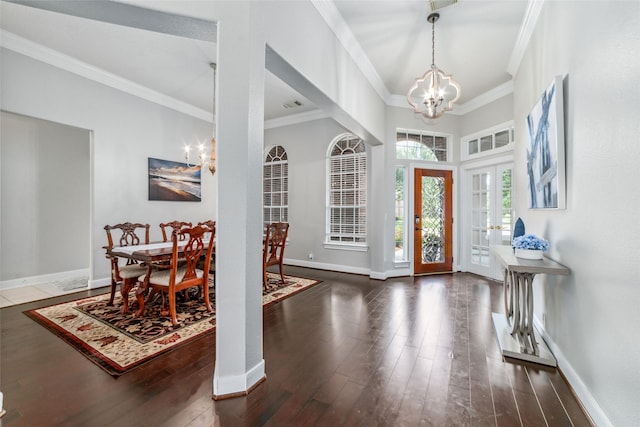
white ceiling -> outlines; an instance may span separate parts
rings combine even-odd
[[[206,111],[212,112],[213,76],[209,63],[215,62],[215,43],[186,37],[182,37],[102,22],[7,2],[2,0],[0,13],[2,29],[95,67]],[[463,104],[510,80],[507,65],[518,36],[527,5],[526,0],[463,0],[458,3],[440,10],[441,16],[436,25],[436,65],[454,77],[462,86],[462,96],[459,102]],[[368,76],[391,95],[404,95],[415,79],[423,74],[431,64],[431,25],[425,20],[429,12],[427,2],[423,0],[334,0],[335,10],[339,13],[378,74]],[[273,119],[316,109],[313,105],[271,74],[267,73],[265,96],[265,120]],[[294,109],[284,109],[281,104],[294,99],[301,101],[305,105]]]
[[[459,103],[463,104],[511,79],[507,71],[507,66],[518,35],[527,5],[527,1],[517,0],[461,0],[460,2],[439,10],[440,18],[435,24],[435,63],[439,68],[452,75],[462,88],[462,94]],[[426,0],[365,1],[361,0],[335,0],[335,5],[391,94],[405,95],[417,77],[421,77],[431,65],[432,48],[431,24],[427,22],[427,16],[431,13]]]

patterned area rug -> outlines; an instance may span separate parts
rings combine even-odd
[[[210,298],[214,311],[208,314],[202,302],[197,300],[195,294],[178,302],[177,308],[179,325],[174,327],[169,316],[161,316],[160,311],[162,300],[160,295],[145,304],[145,311],[142,317],[133,316],[138,307],[134,292],[129,295],[130,314],[120,314],[122,302],[118,292],[113,306],[107,306],[110,294],[106,294],[28,311],[25,314],[70,344],[92,361],[114,376],[118,376],[170,350],[215,330],[216,319],[215,312],[215,292],[210,287]],[[263,306],[267,306],[308,288],[320,281],[285,275],[285,282],[283,285],[278,274],[268,273],[269,291],[263,291]]]

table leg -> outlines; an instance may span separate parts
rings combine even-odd
[[[136,290],[136,296],[138,303],[139,308],[137,312],[136,311],[136,316],[140,317],[143,316],[144,310],[144,301],[148,288],[149,280],[152,270],[152,266],[149,262],[147,269],[147,273],[144,279],[140,284]]]
[[[527,342],[531,347],[531,353],[535,355],[539,354],[538,346],[535,337],[533,322],[533,281],[535,274],[526,274],[526,297],[527,311],[526,324],[523,330],[527,338]]]
[[[517,273],[511,272],[510,274],[511,288],[511,302],[513,314],[512,319],[512,335],[517,335],[520,331],[521,316],[520,297],[520,281],[519,277]]]
[[[538,349],[533,326],[533,282],[535,275],[534,273],[518,273],[512,272],[510,277],[511,285],[513,288],[512,293],[513,299],[511,302],[514,314],[513,317],[511,335],[518,340],[522,352],[531,354],[538,355]]]
[[[519,296],[519,303],[521,306],[521,315],[520,322],[518,326],[518,330],[521,348],[521,352],[530,353],[530,347],[529,338],[526,332],[527,330],[528,311],[527,296],[527,278],[528,274],[522,273],[518,274],[518,278],[520,282],[520,287],[521,293]]]
[[[509,272],[505,269],[503,272],[503,291],[505,311],[505,316],[507,320],[508,325],[511,325],[511,319],[513,316],[513,289],[510,279]]]
[[[123,306],[122,304],[121,313],[123,314],[127,314],[129,310],[128,303],[129,292],[133,288],[135,281],[134,279],[123,279],[120,291],[121,292],[122,300]],[[132,280],[134,280],[133,282],[132,284]]]

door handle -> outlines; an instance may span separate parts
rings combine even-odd
[[[424,229],[417,227],[416,226],[414,231],[421,231]]]

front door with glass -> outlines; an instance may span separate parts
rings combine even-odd
[[[453,246],[452,225],[453,221],[452,202],[452,193],[453,183],[452,170],[437,170],[415,169],[414,182],[414,274],[449,272],[453,271]]]

